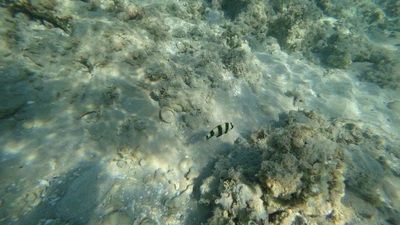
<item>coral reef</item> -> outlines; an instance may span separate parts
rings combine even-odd
[[[318,223],[323,221],[337,224],[341,224],[351,219],[350,213],[346,212],[346,206],[341,201],[348,192],[361,196],[377,208],[379,204],[379,195],[376,191],[381,183],[385,173],[381,166],[375,157],[373,148],[383,148],[375,145],[380,142],[378,137],[352,123],[337,121],[329,122],[315,112],[295,111],[290,111],[285,120],[281,121],[282,127],[266,129],[261,129],[253,133],[249,140],[239,138],[226,156],[221,156],[215,165],[215,169],[212,175],[204,179],[199,189],[201,203],[213,206],[213,216],[209,219],[208,224],[266,224],[270,222],[274,224],[293,223],[297,221],[306,221],[306,223]],[[395,220],[399,218],[394,216]]]

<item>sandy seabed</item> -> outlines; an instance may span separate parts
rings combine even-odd
[[[0,224],[108,224],[189,224],[400,224],[400,66],[399,62],[400,30],[400,6],[397,1],[303,0],[253,0],[169,1],[90,0],[86,1],[58,0],[9,0],[0,2],[0,192]],[[231,121],[235,128],[220,137],[205,138],[213,128]]]

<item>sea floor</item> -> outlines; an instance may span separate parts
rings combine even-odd
[[[211,1],[138,1],[96,0],[84,1],[39,0],[35,1],[4,1],[0,3],[0,147],[0,224],[7,224],[225,224],[400,224],[400,83],[398,7],[394,1],[300,1],[215,0]],[[218,137],[205,138],[214,127],[232,122],[233,129]]]

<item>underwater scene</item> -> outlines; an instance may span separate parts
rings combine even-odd
[[[400,0],[0,0],[0,224],[9,225],[290,225],[400,225]]]

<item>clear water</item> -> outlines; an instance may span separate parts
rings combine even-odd
[[[399,80],[400,11],[398,1],[306,1],[299,0],[277,1],[236,0],[188,1],[158,1],[100,0],[80,1],[39,0],[35,1],[5,1],[0,4],[1,59],[0,64],[0,224],[301,224],[400,224],[400,151],[399,147],[400,115]],[[211,130],[224,133],[219,137],[206,138]],[[233,129],[226,131],[224,124],[233,123]]]

